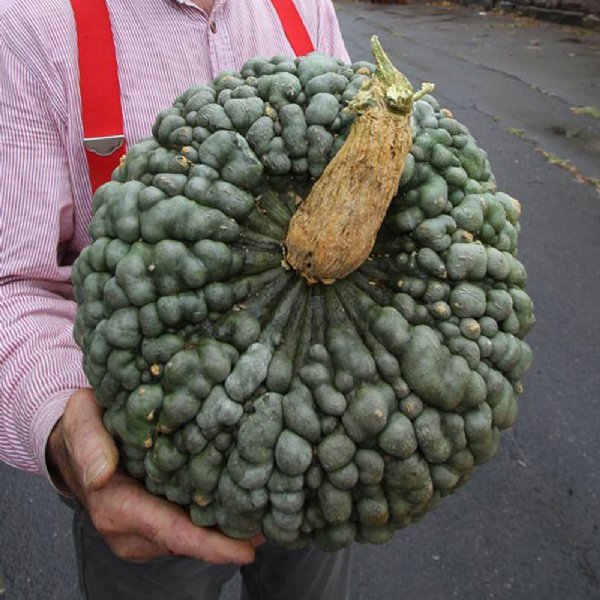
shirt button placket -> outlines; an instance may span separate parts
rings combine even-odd
[[[220,58],[218,53],[219,39],[217,35],[217,27],[214,14],[209,17],[208,26],[208,41],[210,60],[213,78],[217,75],[220,70]]]
[[[228,31],[228,27],[223,24],[226,17],[226,8],[224,8],[225,3],[217,0],[208,21],[208,41],[213,78],[217,76],[221,71],[228,70],[235,70],[237,67],[234,59],[232,46]]]

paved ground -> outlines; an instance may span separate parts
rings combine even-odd
[[[600,320],[597,315],[600,296],[600,195],[588,178],[600,178],[600,120],[571,109],[600,106],[600,35],[589,32],[447,5],[390,6],[341,1],[338,5],[340,22],[353,59],[368,58],[368,37],[376,32],[394,60],[414,83],[429,79],[437,83],[436,97],[466,123],[489,154],[500,188],[521,199],[523,207],[520,255],[530,274],[529,292],[535,300],[538,323],[529,338],[535,353],[535,364],[525,381],[520,420],[513,430],[504,434],[497,459],[479,469],[472,481],[421,523],[401,532],[385,547],[357,547],[352,600],[488,600],[589,600],[600,597],[600,467],[600,369]],[[67,510],[57,501],[45,483],[0,466],[0,553],[1,597],[13,600],[76,600],[77,596]],[[223,600],[236,599],[239,582],[235,580],[223,593]]]

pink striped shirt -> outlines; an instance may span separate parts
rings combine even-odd
[[[83,149],[75,29],[69,0],[0,0],[0,459],[20,469],[47,475],[44,456],[47,439],[73,391],[89,385],[82,371],[80,351],[72,339],[72,325],[76,309],[70,282],[70,264],[88,241],[87,226],[92,214],[89,181]],[[217,0],[210,18],[188,0],[108,0],[117,53],[126,138],[130,146],[148,135],[154,116],[190,85],[207,82],[222,70],[237,70],[250,56],[294,55],[269,0]],[[348,60],[331,0],[294,0],[317,50]]]

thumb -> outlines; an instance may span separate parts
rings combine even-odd
[[[103,488],[111,479],[117,466],[119,457],[117,448],[113,439],[104,427],[102,420],[102,410],[95,400],[93,392],[87,389],[82,389],[74,393],[69,399],[63,419],[63,434],[65,442],[80,481],[88,492]]]

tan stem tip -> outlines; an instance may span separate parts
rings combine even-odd
[[[346,276],[365,262],[372,249],[389,205],[397,191],[405,160],[412,144],[410,117],[414,100],[433,89],[432,84],[426,84],[415,94],[409,81],[393,66],[375,36],[371,40],[376,63],[375,72],[363,85],[346,109],[357,114],[345,143],[329,164],[293,217],[284,244],[286,262],[311,283],[331,283]]]

